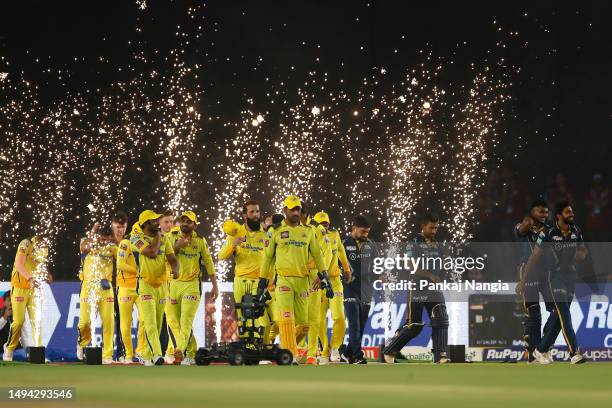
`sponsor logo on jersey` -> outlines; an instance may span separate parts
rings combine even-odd
[[[119,302],[130,302],[131,298],[132,297],[127,296],[125,297],[119,297]]]
[[[281,231],[280,237],[284,239],[287,238],[289,238],[289,232],[287,231],[283,231],[282,233]]]
[[[141,300],[146,301],[152,300],[153,298],[153,296],[149,294],[143,294],[145,295],[141,295]]]
[[[196,301],[197,300],[197,296],[193,295],[185,295],[184,294],[183,299],[192,301]]]
[[[291,292],[291,288],[287,286],[282,286],[278,287],[278,289],[280,292]]]

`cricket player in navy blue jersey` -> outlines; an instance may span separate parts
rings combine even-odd
[[[576,263],[582,261],[586,258],[587,252],[580,229],[574,224],[574,212],[568,201],[562,201],[555,206],[555,214],[556,224],[546,229],[539,234],[534,250],[527,263],[517,291],[524,293],[525,284],[532,270],[543,252],[546,252],[549,263],[547,277],[546,303],[547,309],[551,313],[544,327],[542,338],[538,346],[534,349],[533,354],[536,361],[541,364],[550,364],[552,360],[548,353],[559,333],[562,332],[571,357],[570,364],[579,364],[588,361],[580,352],[571,320],[570,307],[575,291],[575,282],[577,278]]]
[[[523,333],[528,361],[530,363],[534,362],[533,351],[540,342],[542,337],[541,330],[542,322],[540,304],[540,292],[544,296],[546,292],[547,284],[545,271],[540,261],[525,281],[524,290],[519,294],[522,299],[524,314],[523,325],[524,329]],[[537,244],[537,240],[541,232],[545,231],[549,210],[546,202],[542,200],[536,200],[531,205],[528,213],[521,222],[514,227],[514,235],[515,241],[521,243],[518,269],[519,277],[523,274],[526,263]]]
[[[368,277],[371,264],[376,252],[376,247],[374,242],[368,238],[371,226],[370,222],[366,217],[359,215],[354,217],[351,233],[342,243],[344,247],[351,267],[353,271],[352,280],[343,284],[345,314],[348,321],[348,345],[341,350],[341,357],[343,361],[354,364],[367,364],[362,349],[362,340],[364,331],[368,318],[371,302],[370,290],[368,290],[369,281]]]
[[[396,357],[407,343],[419,335],[424,325],[422,316],[424,307],[429,315],[432,331],[432,340],[434,363],[444,364],[450,362],[448,355],[448,331],[449,323],[444,296],[440,291],[425,289],[420,289],[420,281],[425,280],[429,283],[437,283],[443,281],[446,276],[445,271],[433,268],[429,270],[420,268],[415,271],[416,289],[408,291],[407,314],[406,322],[389,341],[383,351],[385,362],[394,363]],[[439,219],[437,215],[426,213],[421,224],[421,231],[408,245],[407,250],[409,257],[428,259],[442,259],[444,255],[441,246],[435,238],[439,227]]]

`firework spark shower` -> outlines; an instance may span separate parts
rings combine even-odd
[[[78,268],[70,250],[58,250],[58,246],[75,245],[95,221],[102,221],[114,206],[126,210],[132,218],[146,207],[195,210],[201,217],[201,229],[216,252],[224,239],[219,225],[227,218],[239,218],[239,202],[252,195],[267,203],[265,212],[277,211],[282,197],[290,191],[301,195],[314,209],[329,209],[333,224],[345,231],[354,212],[366,212],[378,222],[377,235],[387,241],[401,241],[411,234],[417,222],[417,214],[427,209],[441,212],[450,238],[459,241],[472,238],[478,220],[477,203],[489,171],[498,168],[502,158],[519,156],[526,148],[523,131],[514,129],[520,120],[514,94],[522,92],[521,84],[542,81],[521,58],[531,52],[539,61],[555,57],[555,48],[544,40],[534,46],[527,38],[550,30],[530,13],[522,13],[512,25],[494,17],[481,24],[490,37],[470,35],[455,39],[432,30],[421,32],[422,42],[410,42],[411,35],[386,28],[368,36],[363,34],[364,24],[377,25],[373,10],[390,11],[367,2],[352,8],[353,17],[336,19],[355,34],[342,42],[326,34],[304,33],[281,18],[267,28],[253,47],[232,46],[238,24],[256,31],[263,10],[244,7],[235,22],[223,17],[224,10],[210,3],[188,8],[135,1],[122,21],[121,35],[99,34],[87,38],[87,52],[76,51],[67,56],[46,55],[42,49],[0,54],[0,128],[3,133],[0,154],[0,234],[5,255],[26,230],[50,234],[50,263],[58,262],[66,276],[75,277]],[[282,49],[292,51],[287,57],[278,57],[267,41],[286,36],[292,41]],[[545,124],[555,116],[555,106],[539,106]],[[542,82],[541,87],[556,87],[554,83]],[[223,277],[228,266],[219,265]],[[2,259],[3,269],[11,267]]]

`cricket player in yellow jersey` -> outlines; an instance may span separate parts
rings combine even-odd
[[[163,304],[163,309],[162,326],[160,330],[160,342],[162,337],[167,337],[167,345],[164,358],[166,364],[174,364],[174,350],[175,339],[172,338],[172,331],[178,334],[179,328],[179,323],[176,321],[172,321],[169,317],[170,313],[169,308],[169,296],[170,286],[172,279],[172,272],[170,264],[166,261],[166,280],[162,288],[162,297],[159,302]],[[160,229],[163,235],[165,235],[170,240],[172,232],[181,230],[179,226],[175,226],[175,220],[174,213],[171,209],[164,211],[159,221]]]
[[[145,210],[140,214],[138,223],[143,232],[132,235],[130,239],[131,247],[139,270],[136,290],[138,295],[144,323],[146,345],[143,357],[146,365],[160,365],[164,363],[159,336],[163,314],[163,308],[160,302],[164,290],[160,288],[166,280],[166,260],[171,264],[173,277],[178,277],[178,262],[174,254],[172,246],[167,237],[162,234],[159,225],[160,215],[151,210]]]
[[[330,299],[325,296],[321,296],[320,320],[320,327],[319,338],[323,347],[319,361],[319,364],[324,365],[330,361],[335,362],[340,362],[340,357],[339,348],[343,343],[346,330],[346,325],[344,309],[344,301],[342,280],[340,276],[341,272],[338,263],[342,265],[345,281],[350,282],[352,278],[350,265],[338,231],[330,227],[330,222],[329,215],[322,211],[315,214],[314,219],[321,226],[326,229],[332,258],[329,271],[329,277],[334,296]],[[333,323],[331,341],[331,357],[330,354],[330,344],[327,333],[327,310],[331,308],[331,316]]]
[[[300,223],[301,201],[297,196],[291,195],[284,200],[285,221],[278,227],[271,229],[266,240],[263,260],[260,269],[261,276],[258,286],[258,294],[265,292],[272,275],[271,265],[274,265],[277,275],[277,281],[275,291],[281,341],[281,346],[294,354],[294,364],[297,364],[296,324],[305,333],[308,327],[308,295],[310,288],[321,286],[318,277],[309,275],[308,260],[310,254],[314,260],[319,272],[325,272],[326,268],[312,227],[305,226]]]
[[[19,343],[24,322],[26,309],[32,326],[32,333],[37,336],[34,341],[35,346],[42,346],[42,330],[35,330],[36,312],[34,305],[34,291],[39,287],[42,280],[50,282],[52,277],[43,266],[46,264],[48,256],[48,246],[44,238],[34,236],[34,237],[22,240],[18,246],[11,277],[11,299],[13,318],[9,331],[8,339],[4,346],[3,361],[13,361],[13,352]]]
[[[266,236],[261,220],[259,203],[254,200],[249,200],[242,206],[242,215],[245,223],[241,225],[232,221],[225,221],[224,228],[227,238],[218,255],[219,260],[228,260],[234,257],[235,261],[235,273],[233,289],[235,303],[240,303],[248,290],[253,295],[257,294],[258,281],[260,277],[260,269],[262,261]],[[270,333],[271,325],[274,320],[274,304],[268,301],[266,313],[258,320],[257,325],[264,328],[264,342],[270,342]],[[231,231],[226,226],[233,223],[235,231]],[[236,310],[237,316],[240,319],[240,310]]]
[[[192,331],[193,321],[201,300],[201,265],[205,267],[212,284],[212,290],[210,296],[210,301],[214,301],[218,295],[218,290],[213,261],[205,238],[196,233],[197,218],[195,213],[191,211],[184,211],[180,217],[180,232],[172,232],[170,240],[179,263],[179,275],[171,281],[170,289],[168,314],[167,318],[171,321],[178,322],[178,330],[171,328],[171,336],[175,342],[174,364],[190,365],[195,362],[195,354],[197,350],[197,345]]]
[[[322,289],[314,287],[310,289],[308,303],[308,335],[306,364],[311,365],[317,365],[316,359],[319,341],[319,336],[321,320],[320,312],[322,299]],[[310,226],[314,230],[316,242],[319,246],[323,260],[327,270],[329,269],[332,256],[330,244],[326,229],[320,225],[314,220],[311,221],[309,217],[305,217],[304,211],[302,214],[302,221],[305,225]],[[309,257],[308,267],[310,271],[310,275],[316,275],[317,270],[315,262],[313,258]],[[298,331],[298,339],[301,334]]]
[[[120,331],[124,349],[124,363],[128,364],[132,362],[134,355],[133,341],[131,336],[132,318],[133,308],[136,304],[138,311],[138,320],[137,343],[136,353],[139,359],[143,353],[146,341],[144,335],[144,324],[136,290],[138,271],[134,255],[131,248],[129,236],[119,242],[117,261],[117,273],[116,280],[120,319]],[[140,228],[136,222],[132,228],[131,235],[142,233]]]
[[[79,277],[82,281],[80,295],[80,312],[78,328],[77,358],[82,359],[83,355],[83,348],[89,345],[91,341],[92,326],[91,316],[96,314],[91,308],[97,308],[102,322],[102,336],[103,348],[102,352],[103,364],[112,364],[113,360],[114,316],[114,291],[112,287],[113,268],[117,252],[117,247],[114,237],[106,232],[102,235],[96,232],[81,240],[80,248],[82,259],[82,270]]]

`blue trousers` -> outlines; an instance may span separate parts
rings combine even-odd
[[[362,339],[365,328],[367,322],[370,305],[369,303],[365,303],[353,298],[349,298],[344,301],[345,312],[348,322],[348,334],[349,338],[347,351],[352,359],[355,360],[363,359],[364,355],[361,347],[362,345]]]

